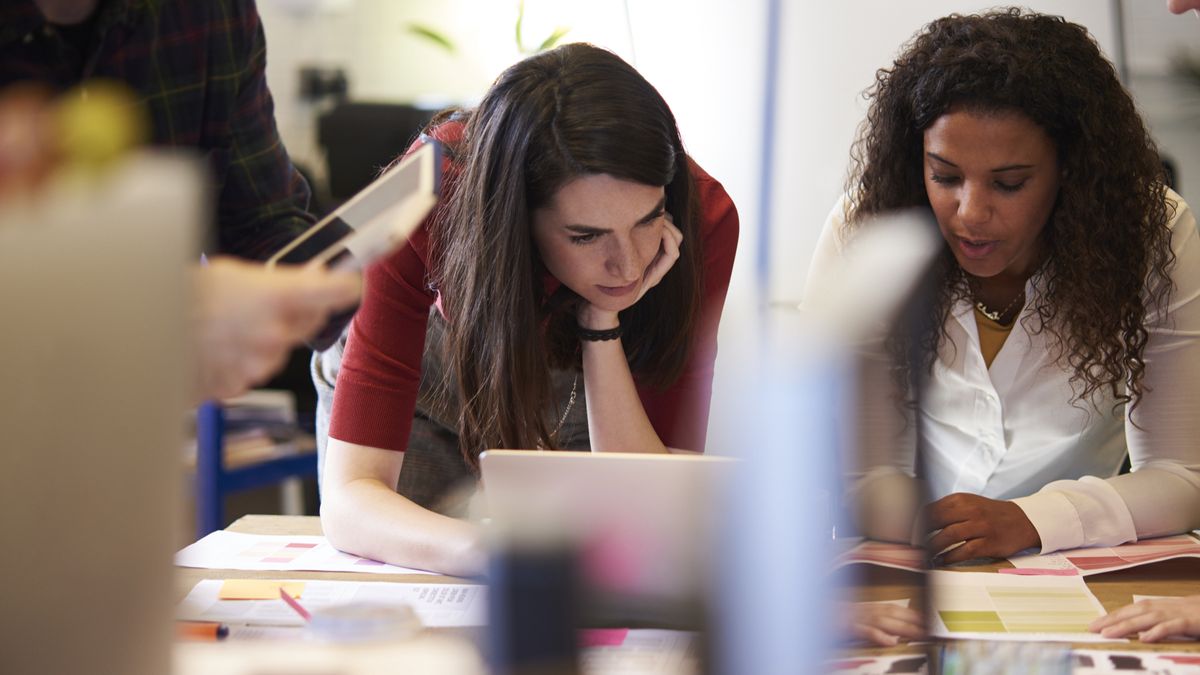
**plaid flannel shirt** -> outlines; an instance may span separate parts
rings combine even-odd
[[[279,137],[273,115],[273,103],[265,78],[265,39],[254,0],[103,0],[96,16],[88,53],[82,53],[47,22],[31,0],[5,0],[0,5],[0,88],[19,81],[37,81],[61,91],[94,78],[118,79],[133,88],[152,121],[152,141],[155,145],[196,149],[208,159],[218,198],[216,251],[251,258],[265,258],[310,225],[308,185],[293,166]]]

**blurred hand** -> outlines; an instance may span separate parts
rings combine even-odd
[[[197,294],[194,321],[199,363],[198,392],[201,399],[234,396],[266,380],[284,364],[291,349],[317,332],[333,313],[354,306],[361,294],[361,278],[357,273],[331,272],[323,269],[302,267],[277,267],[269,269],[259,264],[228,258],[216,258],[196,272]]]
[[[845,603],[841,609],[844,635],[855,640],[864,641],[880,646],[896,646],[902,639],[911,640],[923,640],[926,636],[924,622],[921,614],[913,609],[892,604],[878,603]]]
[[[940,552],[954,544],[962,544],[940,556],[939,561],[947,564],[979,558],[1003,558],[1023,550],[1040,545],[1040,536],[1021,508],[1013,502],[996,500],[965,493],[954,493],[936,501],[926,507],[926,521],[930,531],[937,531],[928,542],[931,551]]]
[[[1200,595],[1185,597],[1144,600],[1124,607],[1094,621],[1089,627],[1090,631],[1099,633],[1108,638],[1121,638],[1137,633],[1141,642],[1154,642],[1170,637],[1200,637]]]
[[[1172,13],[1181,14],[1189,10],[1195,10],[1200,11],[1200,0],[1168,0],[1168,8]]]

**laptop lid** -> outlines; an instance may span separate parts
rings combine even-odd
[[[609,618],[651,619],[680,624],[697,619],[694,610],[706,584],[709,540],[717,489],[733,466],[732,459],[708,456],[509,450],[488,450],[480,455],[483,488],[489,512],[498,526],[527,531],[540,528],[567,534],[578,547],[589,607],[588,613]]]

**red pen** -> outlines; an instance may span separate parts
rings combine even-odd
[[[311,614],[294,598],[290,595],[281,587],[279,591],[281,598],[307,622],[311,620]]]

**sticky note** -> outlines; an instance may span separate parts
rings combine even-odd
[[[223,583],[218,596],[220,600],[279,600],[281,589],[294,598],[300,598],[305,586],[304,582],[288,582],[258,579],[227,579]]]
[[[997,573],[1024,576],[1078,576],[1080,572],[1076,569],[1040,568],[1000,568]]]
[[[579,646],[583,648],[613,646],[621,646],[624,642],[629,633],[629,629],[626,628],[622,629],[581,629],[578,636]]]

